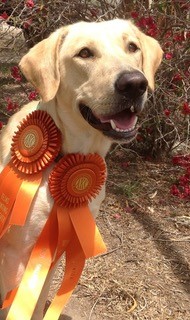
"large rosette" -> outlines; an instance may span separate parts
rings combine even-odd
[[[54,168],[50,176],[49,181],[49,188],[52,195],[57,205],[64,207],[77,207],[88,204],[92,197],[95,197],[100,190],[106,178],[106,166],[104,160],[97,154],[90,154],[86,155],[78,154],[70,154],[62,158],[59,162]]]
[[[22,172],[26,174],[32,174],[37,173],[41,171],[49,165],[57,156],[60,150],[61,144],[61,134],[59,130],[56,126],[53,120],[47,112],[40,110],[36,110],[30,114],[22,121],[13,137],[11,149],[12,162],[17,169]]]

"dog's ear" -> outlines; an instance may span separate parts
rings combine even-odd
[[[149,87],[153,92],[154,88],[154,77],[157,70],[162,60],[163,54],[163,52],[160,45],[159,44],[155,39],[151,37],[146,35],[142,32],[130,21],[131,25],[131,26],[140,42],[143,56],[143,71],[148,81]]]
[[[151,37],[146,35],[139,30],[138,31],[138,37],[140,41],[142,49],[143,59],[143,71],[148,81],[149,86],[152,91],[154,90],[154,77],[157,70],[162,60],[163,54],[163,52],[160,45],[159,44],[155,39]]]
[[[162,60],[163,54],[163,52],[158,42],[153,38],[144,34],[141,31],[140,40],[142,48],[143,58],[143,71],[148,81],[150,89],[153,91],[154,89],[154,77],[157,70]]]
[[[19,66],[24,75],[28,81],[30,81],[37,90],[42,98],[43,101],[46,102],[53,99],[56,94],[59,87],[60,82],[59,61],[59,54],[60,46],[62,42],[68,31],[68,27],[64,27],[59,29],[50,35],[47,39],[43,40],[34,46],[21,60]]]

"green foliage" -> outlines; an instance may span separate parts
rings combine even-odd
[[[123,194],[128,198],[126,199],[130,199],[133,198],[136,194],[137,196],[138,191],[140,187],[140,185],[138,181],[128,181],[127,184],[126,183],[123,187],[122,185]]]

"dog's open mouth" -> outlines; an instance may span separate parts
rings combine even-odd
[[[102,131],[105,135],[110,137],[114,139],[115,140],[131,140],[136,136],[137,130],[136,124],[138,119],[133,106],[130,109],[128,108],[118,113],[112,114],[105,116],[99,116],[94,115],[90,108],[82,104],[79,107],[82,115],[85,120],[92,126],[98,130]]]

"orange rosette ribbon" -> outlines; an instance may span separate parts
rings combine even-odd
[[[97,195],[105,181],[106,177],[106,168],[104,160],[97,154],[82,155],[78,154],[70,154],[61,159],[50,174],[49,183],[50,192],[55,202],[49,217],[43,230],[33,250],[17,293],[6,320],[12,320],[21,319],[30,320],[48,273],[51,268],[55,265],[65,251],[66,259],[65,274],[61,285],[48,309],[43,319],[46,320],[58,319],[61,312],[71,295],[80,277],[84,267],[86,258],[92,257],[105,252],[106,248],[101,236],[90,211],[88,205],[92,198]]]
[[[56,261],[60,258],[60,251],[66,251],[66,261],[65,274],[61,285],[57,294],[53,300],[46,313],[44,320],[58,319],[64,305],[66,304],[79,280],[85,264],[86,259],[106,252],[106,247],[101,236],[94,219],[89,209],[88,205],[92,198],[96,196],[101,189],[106,179],[106,166],[104,160],[97,154],[90,154],[86,155],[76,154],[70,154],[63,158],[54,169],[49,178],[49,186],[50,192],[55,201],[54,209],[57,213],[58,226],[59,230],[58,235],[59,248],[63,250],[57,250]],[[68,229],[65,237],[62,232],[63,228]]]
[[[70,154],[62,158],[59,162],[54,168],[50,175],[49,180],[49,186],[50,192],[55,201],[56,204],[62,207],[76,208],[84,205],[86,206],[91,199],[97,195],[105,181],[106,177],[106,168],[104,160],[97,154],[90,154],[86,155],[78,154]]]
[[[36,110],[23,119],[13,137],[11,149],[11,160],[0,174],[0,236],[1,238],[11,225],[24,225],[25,221],[33,199],[38,189],[42,179],[42,172],[46,167],[50,165],[57,156],[60,150],[61,144],[61,134],[51,117],[47,112],[40,110]]]

